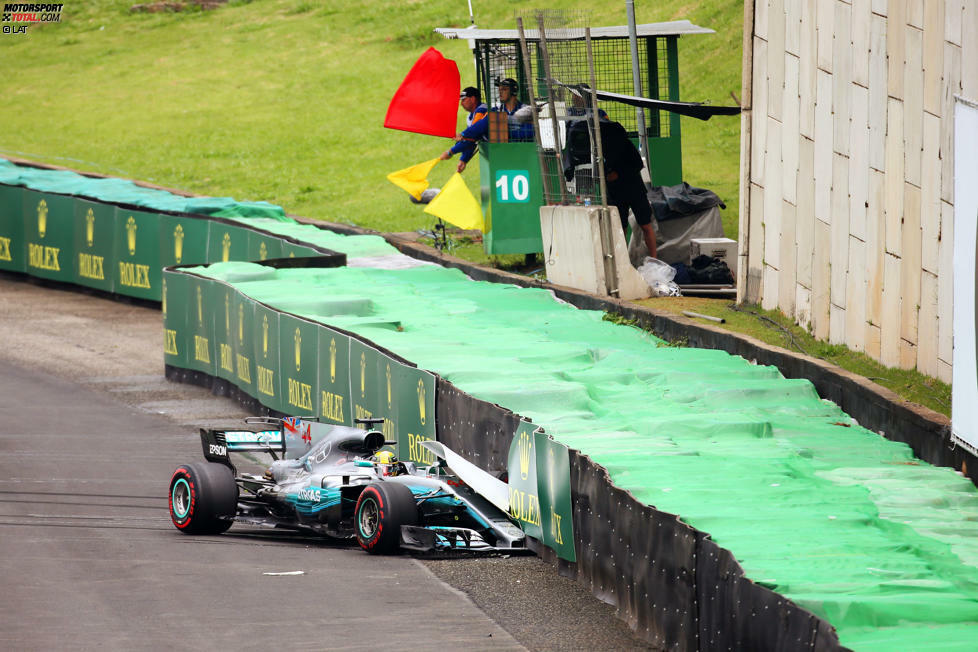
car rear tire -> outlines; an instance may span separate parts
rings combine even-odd
[[[392,482],[370,484],[360,494],[355,511],[355,526],[357,541],[363,549],[372,554],[391,554],[398,551],[401,538],[400,529],[402,525],[417,525],[419,521],[418,508],[412,492],[406,485]]]
[[[174,526],[183,533],[196,535],[220,534],[224,532],[232,525],[237,506],[238,488],[230,468],[222,464],[204,462],[180,465],[174,472],[169,485],[169,512]]]

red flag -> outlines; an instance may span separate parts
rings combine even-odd
[[[451,138],[455,136],[460,88],[460,75],[455,62],[445,58],[434,47],[430,47],[416,62],[391,100],[384,123],[384,127],[418,133]]]

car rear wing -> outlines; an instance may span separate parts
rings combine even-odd
[[[285,454],[285,441],[281,430],[264,430],[260,431],[242,430],[226,430],[200,429],[201,440],[204,457],[209,461],[232,466],[228,454],[232,452],[240,453],[247,452],[258,452],[270,454],[274,459],[278,459],[278,454]]]

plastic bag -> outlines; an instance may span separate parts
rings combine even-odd
[[[670,265],[660,260],[651,257],[647,257],[642,265],[638,268],[638,272],[648,284],[652,290],[653,296],[682,296],[679,286],[673,280],[676,274],[676,270]]]

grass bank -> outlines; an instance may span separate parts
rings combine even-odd
[[[378,0],[309,2],[297,0],[233,0],[217,10],[174,13],[130,13],[131,0],[94,0],[66,5],[63,23],[31,26],[27,35],[2,35],[0,59],[7,64],[0,85],[7,128],[0,137],[0,153],[89,171],[144,180],[204,194],[270,201],[295,214],[393,232],[430,227],[433,220],[384,179],[387,173],[435,156],[446,148],[448,140],[383,129],[382,124],[389,100],[415,59],[430,45],[458,63],[464,83],[472,83],[473,63],[465,42],[446,40],[432,32],[435,27],[468,25],[467,3],[462,0],[388,3]],[[682,98],[731,104],[730,92],[740,90],[742,3],[726,0],[690,5],[673,0],[636,3],[639,23],[684,19],[716,30],[718,34],[680,39]],[[683,118],[686,177],[693,184],[712,188],[728,202],[725,223],[729,235],[736,237],[739,118],[718,118],[706,123]],[[477,23],[484,27],[515,27],[514,11],[526,9],[524,2],[474,2]],[[591,10],[592,25],[625,24],[625,3],[591,5],[559,0],[546,7]],[[452,171],[445,163],[432,174],[436,185]],[[473,166],[464,175],[474,191],[478,184],[478,170]],[[468,257],[485,260],[476,247]]]

